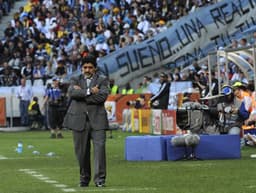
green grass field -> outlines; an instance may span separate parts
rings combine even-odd
[[[113,131],[113,138],[108,138],[107,143],[108,169],[106,188],[96,188],[92,181],[88,188],[82,188],[78,187],[79,179],[79,171],[73,150],[72,135],[70,131],[64,131],[64,139],[49,139],[49,132],[43,131],[13,132],[12,133],[0,132],[0,193],[51,193],[74,192],[107,192],[142,193],[256,193],[256,185],[255,181],[256,177],[256,159],[250,158],[250,154],[256,154],[256,148],[244,147],[242,150],[242,158],[237,160],[220,160],[188,161],[175,161],[147,162],[127,161],[124,158],[124,148],[125,138],[132,133],[124,133],[121,131]],[[22,154],[18,154],[15,150],[18,140],[22,140],[24,146],[24,150]],[[49,152],[55,152],[55,156],[49,157],[45,156]],[[40,151],[39,155],[32,154],[33,151]]]

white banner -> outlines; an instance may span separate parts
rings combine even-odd
[[[105,74],[115,79],[117,84],[121,85],[125,82],[129,82],[135,78],[139,77],[148,72],[151,72],[158,69],[165,64],[173,67],[182,65],[185,66],[189,65],[194,60],[207,56],[208,51],[214,51],[217,47],[230,45],[232,38],[240,38],[242,33],[253,25],[256,25],[256,21],[255,17],[256,13],[256,0],[225,0],[216,4],[202,8],[196,12],[182,18],[166,31],[154,37],[139,44],[129,46],[118,50],[100,59],[98,65],[101,71]]]

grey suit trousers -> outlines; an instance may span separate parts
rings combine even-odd
[[[89,183],[91,179],[91,165],[90,161],[91,147],[91,141],[93,145],[94,159],[94,183],[98,183],[101,182],[105,183],[106,175],[106,153],[105,149],[106,135],[106,131],[104,130],[93,130],[90,126],[89,122],[88,121],[84,130],[80,131],[73,130],[73,137],[75,152],[80,168],[80,182],[82,183],[89,184]]]

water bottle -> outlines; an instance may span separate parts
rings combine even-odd
[[[23,145],[21,141],[19,143],[18,141],[17,149],[17,153],[22,153],[23,151]]]
[[[40,155],[40,152],[35,150],[36,151],[31,152],[35,155]]]
[[[50,152],[46,154],[46,156],[51,157],[55,156],[55,153],[54,152]]]
[[[30,149],[34,148],[34,146],[32,145],[28,145],[27,148]]]

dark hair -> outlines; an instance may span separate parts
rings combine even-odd
[[[94,67],[97,67],[97,63],[96,59],[93,55],[89,54],[89,55],[83,58],[82,59],[82,65],[84,65],[86,63],[90,63],[94,65]]]
[[[166,73],[162,72],[161,71],[160,77],[167,78],[168,78],[168,75]]]
[[[38,102],[38,97],[34,96],[33,99],[33,101]]]
[[[247,89],[252,92],[255,90],[254,85],[254,83],[250,83],[247,85]]]

